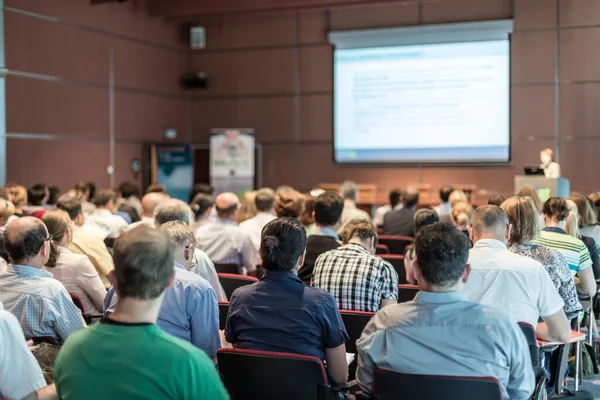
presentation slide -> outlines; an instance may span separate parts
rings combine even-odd
[[[341,163],[463,163],[508,162],[510,158],[510,45],[508,40],[471,42],[335,50],[334,55],[334,139],[335,161]]]

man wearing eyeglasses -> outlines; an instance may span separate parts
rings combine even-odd
[[[9,255],[13,266],[5,273],[0,275],[0,301],[6,310],[10,312],[18,319],[26,338],[50,337],[58,344],[63,343],[69,335],[81,329],[86,326],[80,311],[73,303],[69,294],[61,282],[54,279],[52,274],[41,269],[48,261],[50,253],[50,243],[52,239],[43,223],[38,219],[31,217],[24,217],[12,222],[6,229],[4,233],[5,248]]]
[[[184,221],[171,221],[161,225],[159,229],[167,233],[175,245],[174,258],[174,276],[172,284],[166,291],[157,321],[158,326],[166,332],[183,340],[190,342],[215,360],[217,351],[221,346],[219,330],[219,313],[216,293],[208,281],[191,271],[197,262],[195,255],[196,240],[192,230]],[[114,311],[118,300],[115,292],[111,288],[105,300],[105,317]]]

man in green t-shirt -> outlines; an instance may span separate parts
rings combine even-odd
[[[119,303],[110,317],[70,336],[57,357],[54,370],[54,378],[59,399],[113,400],[124,399],[200,399],[221,400],[230,399],[220,380],[213,363],[205,353],[188,343],[163,332],[156,324],[165,289],[171,285],[173,278],[173,257],[174,247],[169,237],[163,232],[147,226],[140,226],[121,235],[115,242],[114,253],[115,268],[110,277],[119,298]]]

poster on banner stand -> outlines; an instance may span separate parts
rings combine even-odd
[[[162,145],[152,145],[151,150],[152,176],[151,183],[157,183],[165,185],[169,196],[187,202],[189,198],[194,180],[194,172],[191,149],[189,145],[185,144],[166,144]]]
[[[220,128],[211,130],[210,149],[210,169],[211,185],[215,188],[215,193],[234,192],[240,197],[247,191],[254,189],[255,169],[255,141],[253,129],[236,129]]]

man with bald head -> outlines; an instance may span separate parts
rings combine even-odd
[[[468,300],[502,309],[516,322],[525,322],[535,327],[538,337],[551,341],[570,341],[570,326],[563,310],[564,304],[545,269],[541,263],[531,258],[510,252],[507,247],[511,226],[507,216],[500,207],[493,205],[485,205],[477,208],[473,213],[468,230],[474,245],[469,254],[469,263],[471,267],[471,274],[463,290]],[[545,322],[537,324],[540,316]]]
[[[235,223],[240,205],[238,197],[233,193],[224,193],[216,197],[215,206],[217,216],[216,220],[207,223],[198,228],[196,232],[196,236],[199,248],[206,252],[210,259],[216,264],[234,264],[239,266],[239,271],[242,275],[245,271],[249,274],[254,274],[256,269],[256,265],[260,259],[256,248],[255,248],[249,235],[241,230]]]
[[[384,217],[383,234],[388,235],[395,235],[413,237],[414,235],[414,216],[419,199],[419,191],[413,187],[408,187],[402,192],[401,199],[402,207],[388,213]]]
[[[4,233],[5,247],[11,258],[12,266],[6,273],[0,275],[0,301],[6,310],[12,313],[19,321],[26,338],[41,337],[52,337],[58,345],[64,342],[69,335],[85,327],[80,310],[76,308],[63,284],[53,278],[52,274],[41,269],[48,261],[50,254],[50,243],[52,239],[43,223],[38,219],[31,217],[24,217],[12,222],[6,229]]]
[[[158,192],[150,192],[143,196],[142,201],[142,211],[141,220],[128,226],[126,230],[130,230],[144,224],[149,226],[154,227],[155,222],[154,217],[154,213],[157,207],[163,203],[168,200],[168,196],[164,193]]]

